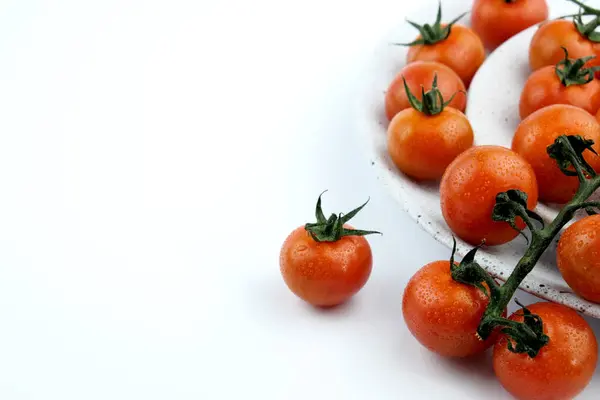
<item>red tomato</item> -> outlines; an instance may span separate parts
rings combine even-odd
[[[501,338],[494,347],[493,360],[495,374],[505,389],[518,399],[523,400],[558,400],[573,399],[588,385],[595,371],[598,354],[597,342],[593,331],[585,320],[573,310],[559,304],[540,302],[527,307],[531,312],[541,317],[544,325],[544,333],[549,336],[549,343],[542,348],[536,357],[532,358],[525,353],[516,354],[509,350],[506,336]],[[517,312],[509,318],[516,321],[523,321],[522,313]]]
[[[555,66],[546,66],[532,73],[526,82],[521,95],[519,108],[522,120],[537,110],[555,104],[569,104],[583,109],[592,114],[596,114],[600,106],[600,81],[594,80],[584,84],[566,86],[562,84],[555,71]]]
[[[508,39],[518,33],[548,18],[548,7],[545,0],[475,0],[471,14],[471,24],[474,30],[480,37],[487,48],[493,50]]]
[[[519,234],[508,223],[493,221],[491,217],[497,194],[511,189],[521,190],[528,195],[528,209],[534,209],[537,203],[538,190],[534,172],[530,165],[520,156],[511,150],[498,146],[477,146],[471,148],[460,155],[450,164],[441,180],[440,191],[442,213],[451,230],[462,239],[474,245],[479,245],[484,239],[487,245],[498,245],[506,243],[515,238]],[[520,228],[524,228],[524,222],[518,220],[517,224]]]
[[[472,127],[463,113],[448,106],[438,115],[426,115],[412,108],[404,110],[395,116],[388,128],[388,151],[394,163],[401,171],[418,180],[438,179],[442,176],[447,166],[461,153],[473,145],[473,134]]]
[[[571,200],[578,188],[579,182],[577,177],[567,176],[560,170],[556,161],[550,158],[547,152],[547,147],[554,143],[555,139],[561,135],[580,135],[595,142],[594,149],[600,152],[600,125],[594,117],[584,110],[573,106],[560,104],[546,107],[535,112],[522,121],[518,127],[512,141],[512,149],[526,159],[534,169],[539,187],[539,196],[542,201],[553,203],[565,203]],[[585,159],[595,170],[600,171],[600,158],[587,150],[584,154]]]
[[[450,106],[464,112],[466,105],[466,96],[463,92],[466,90],[464,84],[458,75],[451,69],[445,65],[435,62],[422,62],[418,61],[406,65],[399,73],[389,87],[386,93],[385,102],[387,119],[391,121],[394,116],[404,109],[411,108],[404,86],[403,77],[405,80],[410,90],[414,95],[421,100],[421,87],[424,87],[426,91],[431,90],[434,78],[437,74],[438,80],[438,87],[444,99],[450,99],[454,94],[455,96],[448,106]]]
[[[324,307],[337,305],[346,301],[358,292],[367,282],[372,270],[372,252],[369,244],[364,237],[356,236],[346,236],[334,242],[316,242],[302,226],[293,231],[286,240],[283,245],[280,256],[280,268],[285,282],[291,291],[305,301],[315,306],[320,306]]]
[[[562,20],[553,20],[543,24],[535,33],[530,44],[529,53],[529,60],[531,69],[536,70],[545,66],[553,66],[565,57],[562,47],[566,48],[570,56],[574,58],[580,58],[592,55],[600,55],[600,43],[594,43],[587,38],[580,34],[572,21]],[[596,58],[588,62],[588,66],[593,66],[600,65],[600,59]]]
[[[411,46],[408,52],[407,59],[407,63],[411,63],[415,61],[435,61],[446,65],[455,71],[467,87],[468,87],[474,75],[485,59],[485,50],[483,44],[477,34],[467,27],[459,24],[454,24],[451,28],[449,36],[445,39],[434,44],[422,44]],[[420,39],[419,35],[416,40]]]
[[[488,297],[480,290],[472,286],[456,282],[451,278],[450,261],[437,261],[426,265],[411,278],[404,292],[402,305],[404,318],[408,328],[414,337],[424,346],[432,351],[444,356],[453,357],[465,357],[481,353],[493,344],[496,338],[493,334],[485,342],[479,339],[476,332],[484,312],[489,302]]]
[[[565,230],[560,239],[557,250],[557,263],[563,277],[567,283],[577,294],[586,299],[600,304],[600,215],[592,215],[584,218],[574,223]]]

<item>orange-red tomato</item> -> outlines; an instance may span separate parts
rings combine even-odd
[[[562,235],[559,241],[557,251],[557,262],[560,272],[567,283],[577,294],[586,299],[595,302],[600,303],[600,215],[592,215],[584,218],[576,222],[567,228]]]
[[[548,18],[548,7],[545,0],[516,0],[512,1],[498,0],[475,0],[471,14],[471,24],[473,29],[480,37],[485,45],[489,50],[493,50],[509,38],[533,25],[542,22]]]
[[[549,343],[542,348],[536,357],[532,358],[525,353],[514,353],[509,350],[506,336],[502,338],[494,345],[493,362],[495,374],[505,389],[518,399],[523,400],[560,400],[573,399],[588,385],[595,371],[598,355],[597,342],[593,331],[585,320],[573,310],[559,304],[540,302],[527,307],[532,313],[540,316],[543,322],[545,334],[549,336]],[[522,312],[517,312],[509,318],[518,321],[523,321]]]
[[[440,188],[441,206],[443,215],[451,230],[458,236],[469,243],[476,245],[485,240],[487,245],[498,245],[506,243],[515,238],[518,234],[507,222],[497,222],[492,220],[492,214],[497,194],[511,189],[521,190],[528,195],[527,205],[529,209],[534,209],[537,203],[538,191],[534,172],[530,165],[520,156],[509,149],[498,146],[477,146],[471,148],[460,155],[450,164],[442,178]],[[524,228],[524,222],[517,220],[517,226]]]
[[[577,177],[567,176],[560,170],[556,161],[550,158],[547,152],[547,147],[554,143],[555,139],[561,135],[580,135],[595,142],[594,149],[600,152],[600,125],[594,117],[584,110],[573,106],[560,104],[549,106],[536,111],[521,122],[517,129],[512,142],[512,149],[526,159],[534,169],[539,187],[539,196],[542,201],[561,204],[570,201],[578,189],[579,182]],[[600,171],[600,158],[587,150],[584,156],[588,163],[598,171]]]
[[[447,166],[461,153],[473,145],[473,134],[472,127],[463,113],[448,106],[438,115],[426,115],[412,108],[403,110],[394,117],[388,128],[388,151],[393,161],[402,172],[418,180],[439,179],[443,174]]]
[[[334,242],[316,242],[303,227],[299,227],[290,234],[283,244],[280,255],[280,269],[285,282],[291,291],[299,297],[312,305],[326,307],[341,304],[357,293],[366,283],[371,273],[372,267],[372,254],[369,242],[362,236],[345,236]],[[347,230],[352,228],[346,224]]]
[[[437,74],[437,81],[438,87],[444,99],[449,99],[455,95],[449,106],[464,112],[466,107],[466,95],[460,91],[466,91],[464,84],[458,75],[451,69],[445,65],[435,62],[424,62],[418,61],[406,65],[399,73],[390,85],[386,93],[385,100],[385,105],[387,118],[391,121],[394,116],[404,109],[411,108],[404,86],[403,78],[404,78],[411,92],[421,101],[421,87],[425,87],[425,91],[431,90],[434,78]]]
[[[577,85],[564,86],[556,74],[554,66],[546,66],[534,72],[527,80],[521,95],[519,109],[522,120],[537,110],[555,104],[569,104],[583,109],[592,114],[596,114],[600,107],[600,81],[595,79],[585,84]]]
[[[407,59],[407,63],[418,61],[435,61],[446,65],[455,71],[467,87],[468,87],[474,75],[485,59],[485,50],[481,40],[474,31],[467,27],[459,24],[453,24],[450,34],[446,39],[431,45],[424,44],[411,46],[408,52]]]
[[[580,34],[572,21],[562,20],[552,20],[541,25],[534,35],[530,44],[529,53],[529,60],[531,69],[536,70],[545,66],[553,66],[564,58],[564,52],[562,47],[566,48],[571,58],[580,58],[595,55],[600,55],[600,43],[595,43]],[[596,58],[585,64],[588,66],[600,65],[600,59]]]
[[[433,262],[424,266],[410,280],[404,292],[402,305],[404,319],[412,335],[424,346],[432,351],[444,356],[453,357],[465,357],[481,353],[493,344],[496,338],[493,334],[485,341],[480,340],[476,334],[477,329],[489,301],[488,297],[478,288],[456,282],[451,278],[450,262],[446,260]]]

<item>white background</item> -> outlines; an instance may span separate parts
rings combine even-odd
[[[355,138],[352,106],[365,55],[377,40],[415,5],[400,1],[287,1],[29,0],[0,1],[0,398],[8,400],[182,399],[457,399],[506,398],[485,357],[471,362],[447,361],[424,351],[407,332],[401,316],[402,289],[413,272],[428,261],[448,258],[449,253],[416,226],[379,185]],[[317,311],[303,304],[288,291],[279,275],[278,250],[289,231],[311,219],[316,196],[326,188],[325,212],[347,211],[371,196],[371,202],[354,221],[359,228],[383,230],[384,236],[370,237],[375,257],[371,280],[351,303],[329,312]],[[600,371],[581,399],[596,399],[600,393]],[[599,335],[600,323],[592,322]]]

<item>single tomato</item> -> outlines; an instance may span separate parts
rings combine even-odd
[[[555,66],[546,66],[532,73],[526,82],[521,95],[519,108],[521,119],[525,118],[537,110],[553,104],[569,104],[583,109],[592,114],[596,114],[600,107],[600,81],[594,78],[594,70],[583,66],[588,58],[574,60],[568,59],[568,54],[565,48],[565,58]]]
[[[446,260],[433,262],[422,267],[409,281],[404,291],[402,305],[404,319],[410,332],[422,345],[434,352],[443,356],[454,357],[465,357],[481,353],[492,345],[496,339],[495,334],[483,342],[476,334],[480,322],[489,302],[487,295],[481,289],[454,281],[451,275],[450,262]]]
[[[530,312],[542,318],[544,333],[549,337],[549,341],[533,359],[527,353],[513,353],[508,346],[508,338],[504,336],[495,344],[493,354],[493,364],[495,373],[503,387],[519,400],[561,400],[572,399],[588,385],[595,371],[598,355],[597,342],[593,331],[585,320],[573,310],[562,305],[545,302],[540,302],[527,307]],[[514,321],[523,322],[522,312],[518,311],[509,318]]]
[[[388,128],[388,151],[395,165],[403,172],[413,178],[420,180],[439,179],[453,159],[472,145],[473,141],[473,132],[471,126],[466,117],[462,112],[447,106],[450,101],[445,103],[437,86],[437,75],[433,82],[431,90],[423,94],[422,101],[417,100],[405,82],[405,91],[413,108],[406,109],[397,114],[392,120]]]
[[[558,267],[563,277],[567,283],[577,294],[586,299],[593,302],[600,303],[600,215],[592,215],[584,218],[569,226],[564,232],[560,238],[557,249],[557,261]]]
[[[477,146],[471,148],[460,155],[450,164],[442,178],[440,188],[441,207],[444,218],[451,230],[458,236],[470,244],[479,245],[484,239],[487,245],[498,245],[506,243],[515,238],[519,234],[506,222],[492,221],[492,214],[496,201],[496,195],[511,189],[519,190],[527,194],[528,198],[527,203],[528,209],[534,209],[537,203],[538,190],[534,172],[525,159],[509,149],[498,146]],[[524,228],[524,222],[519,219],[516,224],[520,229]]]
[[[316,211],[317,222],[307,224],[294,230],[285,240],[280,253],[280,269],[285,282],[291,291],[299,297],[312,305],[324,307],[334,306],[345,302],[358,292],[366,283],[372,270],[372,254],[369,242],[362,236],[379,232],[356,230],[346,223],[364,207],[366,203],[347,214],[333,215],[327,220],[324,215],[321,208],[321,196],[319,196]]]
[[[493,50],[508,39],[520,32],[530,27],[547,19],[549,11],[548,6],[545,0],[475,0],[472,10],[471,17],[471,25],[473,29],[480,37],[485,45],[489,50]]]
[[[576,58],[580,58],[595,55],[600,55],[600,43],[596,43],[592,41],[585,35],[581,33],[573,21],[561,20],[554,20],[543,23],[534,35],[530,44],[529,53],[529,62],[532,70],[536,70],[546,66],[552,66],[557,64],[564,56],[563,47],[566,48],[571,57]],[[596,58],[588,61],[587,66],[591,67],[600,65],[600,59]]]
[[[579,135],[586,139],[592,139],[595,143],[593,147],[596,151],[600,151],[600,125],[594,117],[584,110],[570,105],[559,104],[546,107],[535,112],[522,121],[515,132],[512,143],[512,149],[526,159],[531,165],[535,172],[539,189],[539,199],[545,202],[562,204],[571,200],[580,185],[577,177],[565,175],[560,169],[556,161],[547,154],[547,147],[553,144],[556,138],[561,135]],[[586,160],[595,170],[600,171],[600,158],[591,152],[585,152],[584,156]]]
[[[435,61],[446,65],[455,71],[468,88],[474,75],[485,59],[485,50],[482,42],[478,35],[470,28],[456,23],[462,16],[447,24],[441,24],[441,3],[436,20],[433,25],[426,24],[422,26],[412,23],[411,24],[419,29],[420,34],[413,42],[408,44],[410,48],[407,55],[407,63],[418,61]]]
[[[422,87],[425,90],[431,90],[431,84],[437,74],[438,89],[444,98],[449,98],[454,95],[456,95],[448,105],[464,113],[466,106],[466,101],[465,88],[464,84],[458,75],[451,69],[445,65],[436,62],[419,61],[406,65],[398,74],[390,85],[385,96],[385,106],[387,118],[391,121],[394,116],[403,110],[411,107],[404,85],[404,78],[412,93],[416,93],[417,98],[422,92]]]

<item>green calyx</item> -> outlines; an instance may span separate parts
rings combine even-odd
[[[421,86],[422,101],[420,101],[410,90],[405,79],[403,78],[404,86],[407,97],[410,104],[414,109],[422,113],[430,116],[440,114],[444,109],[444,108],[450,104],[458,92],[453,95],[449,100],[445,102],[437,84],[437,74],[435,74],[431,90],[426,92],[423,86]]]
[[[321,198],[324,192],[319,197],[316,206],[316,223],[308,223],[305,225],[305,229],[316,242],[335,242],[346,236],[363,236],[371,234],[381,234],[381,232],[350,229],[347,229],[343,226],[367,205],[368,199],[364,204],[345,215],[341,213],[337,215],[333,214],[328,218],[326,218],[322,210],[321,203]]]
[[[599,70],[600,67],[586,68],[584,66],[588,61],[595,58],[595,56],[591,56],[575,59],[569,59],[567,49],[563,46],[562,48],[565,54],[565,58],[557,63],[555,67],[555,72],[561,83],[566,87],[573,85],[583,85],[588,83],[594,79],[595,71]]]
[[[420,25],[407,19],[407,22],[419,31],[421,37],[414,41],[409,43],[398,43],[397,45],[407,46],[426,45],[432,45],[444,40],[450,35],[452,26],[468,13],[463,13],[445,26],[442,26],[441,20],[442,18],[442,11],[441,2],[440,0],[436,20],[432,25],[428,24]]]
[[[537,315],[533,314],[523,305],[519,301],[515,299],[515,301],[522,309],[520,314],[523,318],[523,322],[519,323],[514,321],[502,318],[500,322],[504,326],[500,331],[508,337],[508,350],[514,353],[526,353],[532,358],[536,357],[541,349],[549,342],[549,337],[543,331],[543,323],[541,318]]]
[[[577,30],[582,36],[595,43],[600,43],[600,32],[596,32],[596,28],[600,25],[600,11],[589,6],[578,0],[568,0],[580,7],[579,13],[571,16],[573,16],[573,22]],[[583,20],[583,16],[594,16],[594,18],[586,23]]]

